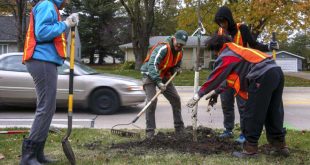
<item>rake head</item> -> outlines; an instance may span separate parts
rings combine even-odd
[[[119,136],[126,137],[136,137],[140,138],[140,134],[135,132],[125,131],[123,130],[111,129],[111,133]]]

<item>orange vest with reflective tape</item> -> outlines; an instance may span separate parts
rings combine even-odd
[[[26,36],[24,47],[23,59],[22,61],[23,63],[26,61],[31,59],[33,55],[34,50],[37,43],[35,38],[34,25],[34,18],[32,10],[30,13],[30,17],[29,24]],[[54,38],[53,41],[55,47],[59,56],[63,58],[65,58],[67,57],[66,46],[66,42],[65,33],[62,33],[62,34]],[[54,6],[58,16],[58,21],[62,21],[61,20],[60,14],[55,4],[54,5]]]
[[[234,37],[233,42],[237,44],[242,46],[246,47],[248,46],[243,44],[242,36],[240,30],[241,23],[237,23],[237,33]],[[218,35],[223,35],[225,34],[225,30],[224,29],[220,27],[218,31]]]
[[[149,61],[151,55],[154,50],[157,46],[161,44],[165,44],[167,47],[167,52],[165,58],[163,59],[162,60],[159,65],[158,68],[160,75],[161,78],[164,78],[165,76],[169,76],[171,75],[167,75],[168,71],[173,67],[179,62],[182,60],[183,53],[181,52],[183,51],[178,52],[177,56],[175,58],[171,50],[169,43],[165,42],[161,42],[159,43],[158,43],[154,46],[152,48],[145,60],[144,63]]]
[[[232,51],[240,56],[247,61],[255,64],[260,62],[266,59],[267,58],[271,58],[272,56],[255,49],[246,48],[242,46],[238,45],[234,43],[226,43],[225,45]],[[233,88],[235,91],[235,96],[238,95],[244,99],[247,100],[248,98],[248,93],[245,91],[240,90],[240,79],[238,74],[234,72],[232,72],[226,79],[226,81],[229,87]]]

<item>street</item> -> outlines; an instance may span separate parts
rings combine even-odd
[[[284,91],[283,98],[285,114],[285,128],[303,130],[305,129],[310,130],[310,88],[298,87],[287,87]],[[78,110],[78,112],[74,112],[73,121],[73,125],[76,129],[77,127],[96,128],[105,128],[110,129],[113,125],[120,124],[125,124],[131,122],[143,107],[144,103],[136,107],[125,107],[121,109],[121,111],[116,114],[110,115],[102,115],[100,116],[88,113]],[[0,116],[0,127],[30,127],[33,120],[34,113],[34,109],[28,108],[24,110],[21,108],[11,108],[9,109],[1,109]],[[214,128],[223,128],[223,115],[221,109],[220,101],[216,104],[215,109],[207,112],[207,102],[202,98],[199,103],[198,112],[198,125]],[[156,120],[157,128],[173,128],[172,111],[169,103],[162,95],[159,96],[156,113]],[[182,103],[182,113],[184,122],[186,126],[192,125],[191,112],[186,106],[187,101],[193,96],[193,87],[179,87],[177,89],[181,97]],[[67,114],[65,109],[57,109],[57,110],[52,122],[52,126],[55,127],[63,128],[67,127]],[[127,128],[140,128],[145,129],[145,117],[143,114],[134,125],[125,126]],[[236,123],[239,123],[239,115],[236,109]],[[124,126],[116,128],[126,128]]]

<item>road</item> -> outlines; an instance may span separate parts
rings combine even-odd
[[[302,130],[306,129],[310,131],[310,88],[298,87],[287,87],[284,91],[283,98],[285,113],[285,124],[286,128]],[[136,107],[123,108],[119,113],[112,115],[103,115],[99,116],[80,111],[74,113],[74,119],[73,123],[74,127],[78,127],[105,128],[110,129],[114,124],[127,123],[131,122],[143,107],[144,103]],[[0,116],[0,127],[30,127],[34,113],[33,109],[9,108],[11,109],[1,109]],[[198,112],[198,125],[214,128],[223,128],[223,116],[220,103],[217,103],[214,110],[207,112],[207,102],[202,98],[199,103]],[[169,103],[163,96],[159,96],[157,109],[156,112],[156,120],[157,128],[173,128],[172,111]],[[192,125],[191,112],[185,105],[188,100],[193,96],[193,87],[177,87],[182,101],[182,114],[185,125]],[[55,127],[65,128],[67,123],[66,110],[58,108],[51,125]],[[145,128],[145,117],[143,114],[134,125],[116,127],[119,128],[136,128],[137,125],[140,128]],[[239,116],[236,110],[236,122],[239,123]]]

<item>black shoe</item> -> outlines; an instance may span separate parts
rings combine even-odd
[[[48,163],[53,163],[57,161],[58,160],[51,159],[45,156],[44,154],[44,150],[46,139],[45,141],[38,143],[37,158],[37,160],[41,163],[47,164]]]
[[[41,165],[41,163],[39,163],[37,159],[36,154],[38,147],[38,143],[27,139],[25,139],[23,140],[22,149],[22,154],[21,158],[20,165]]]

